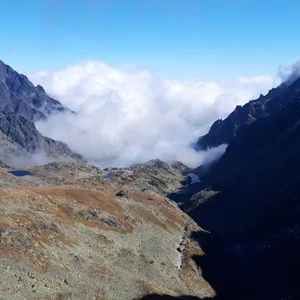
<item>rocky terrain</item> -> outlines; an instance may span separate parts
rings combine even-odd
[[[164,195],[177,190],[185,179],[177,166],[173,167],[157,160],[127,169],[111,169],[101,170],[91,165],[66,162],[59,162],[17,170],[3,164],[0,173],[0,205],[1,209],[0,236],[0,299],[125,299],[140,299],[150,294],[163,294],[176,296],[189,295],[203,298],[215,295],[214,291],[201,275],[201,269],[197,267],[193,259],[194,255],[205,255],[198,243],[193,238],[193,234],[203,230]]]

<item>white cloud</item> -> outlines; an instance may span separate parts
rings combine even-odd
[[[124,166],[134,163],[159,158],[165,160],[179,160],[191,166],[197,166],[208,159],[209,154],[194,151],[189,145],[206,132],[213,121],[230,113],[235,107],[257,97],[279,83],[277,78],[268,76],[242,77],[232,81],[178,80],[163,80],[147,70],[138,70],[130,71],[111,67],[101,62],[95,61],[88,61],[61,70],[49,72],[45,71],[28,76],[34,83],[42,85],[49,94],[77,113],[76,115],[58,115],[50,117],[47,122],[37,124],[38,129],[45,135],[65,142],[73,149],[83,154],[90,160],[101,166]]]
[[[251,77],[240,77],[238,80],[239,83],[247,85],[248,84],[258,84],[262,83],[263,84],[267,83],[272,84],[274,80],[274,78],[269,76],[255,76]]]
[[[282,81],[287,82],[285,83],[290,84],[294,81],[300,77],[300,60],[291,65],[280,65],[278,69],[278,76],[280,79]]]

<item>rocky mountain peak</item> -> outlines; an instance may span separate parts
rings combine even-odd
[[[44,89],[41,85],[37,85],[36,88],[39,92],[44,93],[46,93]]]
[[[42,151],[48,155],[53,156],[73,156],[72,151],[63,143],[54,141],[43,136],[39,133],[34,124],[36,121],[46,119],[49,115],[59,113],[67,113],[71,111],[66,108],[58,101],[48,96],[43,87],[39,85],[35,87],[33,83],[24,75],[20,74],[7,65],[2,61],[0,61],[0,130],[3,134],[3,140],[6,148],[8,144],[12,147],[12,143],[16,144],[27,153],[35,153],[38,151]],[[7,161],[7,154],[0,159]],[[5,152],[9,153],[9,151],[2,151],[2,156]],[[76,159],[80,156],[75,155]]]

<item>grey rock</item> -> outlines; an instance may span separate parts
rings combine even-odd
[[[119,197],[122,197],[126,195],[126,192],[122,190],[118,192],[115,194],[115,195]]]
[[[184,252],[185,248],[185,246],[184,245],[180,245],[177,249],[178,252]]]
[[[109,227],[115,228],[119,228],[120,227],[119,225],[113,218],[109,217],[102,217],[101,216],[100,221]]]

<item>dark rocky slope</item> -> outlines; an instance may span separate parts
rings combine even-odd
[[[298,79],[289,87],[281,87],[272,91],[281,91],[266,104],[268,112],[265,117],[261,117],[242,126],[235,133],[235,137],[230,140],[225,155],[205,172],[201,169],[202,183],[192,187],[173,197],[184,199],[182,206],[199,225],[210,232],[210,234],[201,234],[198,238],[207,256],[196,258],[203,271],[204,276],[217,290],[221,299],[300,299],[300,291],[298,287],[300,279],[299,273],[300,267],[299,251],[300,247],[300,160],[299,152],[300,146],[300,89],[299,91],[300,80]],[[261,101],[240,108],[241,113],[236,111],[229,117],[232,121],[234,113],[240,116],[242,112],[254,105],[261,106]],[[224,121],[222,126],[226,127],[229,123],[229,119]]]
[[[300,92],[292,102],[280,111],[277,115],[262,119],[248,126],[243,127],[228,147],[226,152],[220,161],[214,164],[202,179],[201,192],[194,195],[186,205],[195,218],[202,222],[205,218],[204,207],[214,206],[215,215],[211,219],[212,224],[222,223],[222,229],[218,229],[219,234],[231,232],[225,239],[234,239],[245,237],[246,233],[250,235],[262,232],[261,226],[265,227],[271,217],[282,216],[286,208],[289,212],[298,205],[298,187],[300,159],[298,153],[300,145]],[[206,196],[205,201],[200,200]],[[201,206],[201,211],[196,209]],[[245,222],[240,223],[241,219]]]

